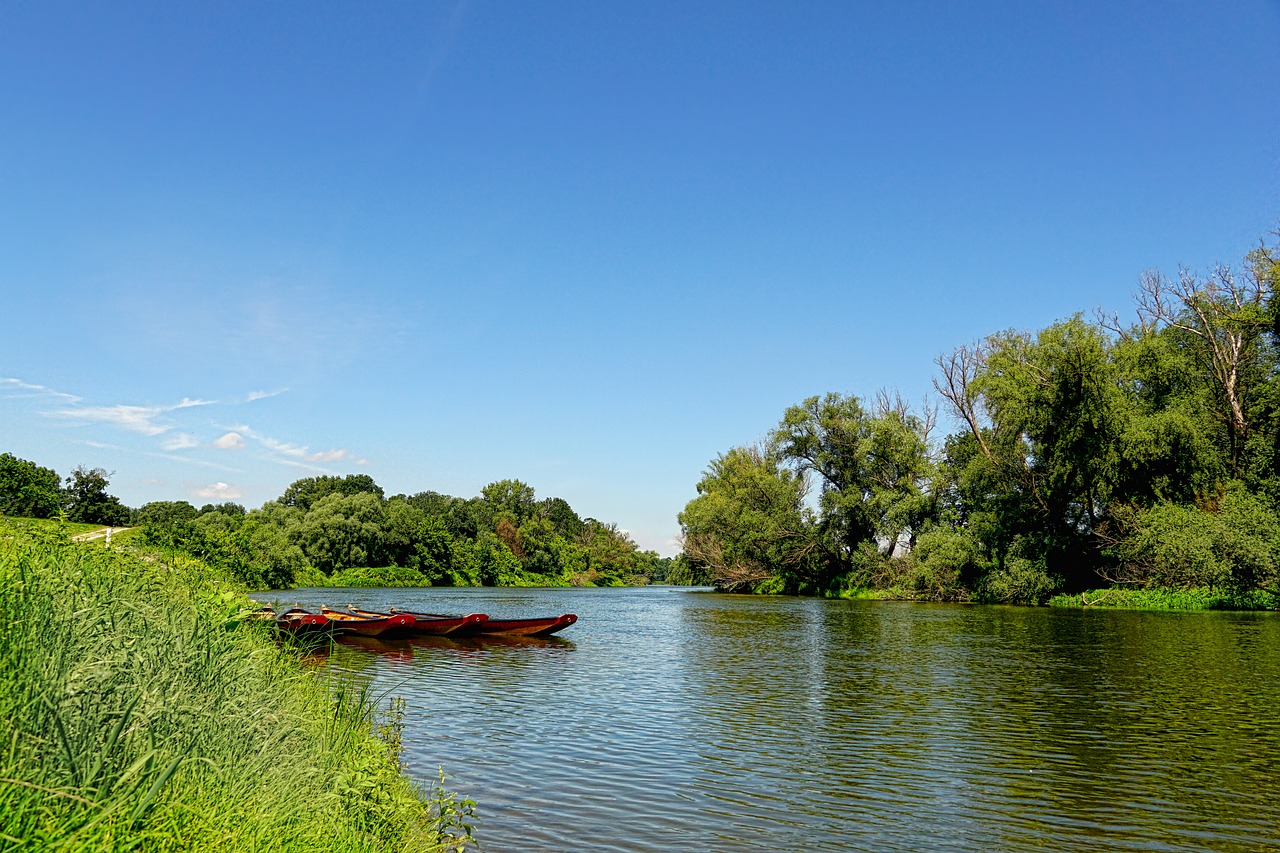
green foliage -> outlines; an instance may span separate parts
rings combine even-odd
[[[307,584],[309,586],[324,586],[358,588],[404,587],[428,587],[432,585],[431,581],[416,569],[396,566],[387,567],[358,567],[343,569],[326,578],[322,573],[318,574],[317,580],[323,578],[323,582]]]
[[[386,513],[381,497],[367,490],[348,495],[338,492],[331,492],[313,503],[299,525],[289,531],[290,538],[302,551],[309,563],[328,575],[341,568],[383,564],[387,524]]]
[[[462,853],[469,848],[474,841],[475,826],[478,821],[476,810],[477,802],[468,798],[463,798],[457,793],[449,790],[444,769],[440,766],[438,780],[432,783],[429,817],[429,824],[433,835],[441,840],[441,849],[454,853]]]
[[[780,466],[776,455],[757,448],[736,448],[714,460],[698,486],[699,496],[688,503],[679,517],[684,537],[686,556],[700,571],[704,571],[718,588],[730,591],[754,590],[769,581],[767,588],[790,592],[818,590],[825,580],[815,553],[813,524],[804,504],[806,485],[803,477]]]
[[[146,560],[7,527],[0,531],[0,659],[6,674],[0,689],[0,838],[20,849],[207,851],[263,849],[313,851],[452,850],[471,839],[475,805],[440,787],[424,800],[400,772],[393,746],[372,736],[377,710],[360,685],[326,680],[277,647],[267,626],[248,618],[252,605],[228,578],[189,557],[162,564],[154,553]]]
[[[784,500],[754,519],[745,512],[768,504],[769,487],[726,487],[714,466],[681,517],[686,537],[682,577],[694,569],[724,588],[764,591],[842,588],[850,595],[869,590],[905,598],[1040,603],[1057,591],[1077,592],[1108,580],[1126,585],[1212,589],[1240,600],[1254,591],[1280,591],[1280,250],[1264,246],[1247,255],[1242,270],[1219,267],[1203,279],[1183,270],[1176,281],[1145,273],[1136,296],[1137,324],[1125,328],[1114,315],[1089,324],[1079,314],[1037,332],[1005,331],[937,359],[942,374],[934,383],[963,430],[936,443],[931,439],[932,412],[919,416],[884,394],[871,409],[855,397],[831,393],[788,408],[770,438],[773,464],[816,479],[820,492],[810,517],[780,526],[802,532],[827,572],[820,583],[795,583],[788,556],[758,548],[748,561],[731,549],[760,542],[786,513]],[[737,576],[715,567],[718,562],[739,567]]]
[[[187,501],[158,501],[148,503],[139,509],[132,520],[135,525],[143,526],[172,527],[180,523],[194,520],[199,514],[195,508]]]
[[[287,488],[278,502],[284,506],[299,508],[305,512],[322,499],[331,495],[351,496],[359,494],[371,494],[382,500],[384,496],[383,489],[379,486],[368,475],[322,476],[307,478],[296,481]]]
[[[677,586],[710,586],[712,582],[711,576],[705,565],[698,564],[682,552],[671,561],[665,577],[665,583]]]
[[[59,513],[62,501],[60,489],[61,479],[54,470],[41,467],[32,462],[18,458],[10,453],[0,454],[0,516],[46,519]]]
[[[1062,587],[1062,579],[1049,573],[1043,561],[1030,559],[1015,555],[1005,560],[1004,564],[983,576],[976,590],[975,598],[982,602],[1012,604],[1042,604],[1057,590]]]
[[[1105,589],[1091,590],[1076,594],[1062,594],[1054,596],[1048,601],[1049,606],[1072,608],[1095,608],[1164,611],[1236,610],[1244,611],[1280,609],[1280,595],[1259,590],[1237,591],[1205,588],[1175,589],[1164,588],[1140,589],[1114,587]]]
[[[518,480],[503,480],[486,485],[481,491],[482,498],[491,508],[492,515],[496,516],[500,513],[507,513],[517,525],[521,523],[533,514],[535,502],[535,493],[533,488]]]
[[[66,517],[71,521],[104,525],[121,526],[128,525],[130,518],[129,510],[123,506],[118,498],[107,494],[106,489],[109,484],[107,472],[100,468],[88,468],[81,466],[76,468],[66,482],[63,498]]]
[[[979,542],[965,531],[942,527],[933,527],[920,534],[917,543],[910,556],[900,561],[903,568],[898,574],[896,585],[906,590],[911,598],[936,601],[967,600],[973,584],[987,567],[982,557]]]
[[[848,571],[855,552],[865,542],[876,538],[886,544],[889,557],[894,556],[904,536],[909,544],[936,513],[936,502],[927,486],[933,475],[926,420],[910,413],[904,402],[883,396],[874,411],[867,411],[857,398],[828,393],[825,398],[812,397],[786,410],[783,420],[770,436],[781,462],[802,473],[817,476],[820,482],[818,533],[828,561]]]
[[[1125,533],[1112,548],[1124,568],[1124,580],[1149,587],[1160,586],[1181,589],[1200,587],[1227,590],[1262,589],[1280,593],[1280,517],[1266,501],[1247,491],[1243,483],[1233,482],[1202,508],[1163,502],[1134,514]]]

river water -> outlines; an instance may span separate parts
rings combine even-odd
[[[451,788],[479,801],[479,838],[485,851],[984,851],[1280,851],[1280,614],[1142,613],[730,596],[663,587],[628,589],[547,589],[303,590],[261,595],[281,603],[396,605],[434,612],[485,612],[496,618],[576,612],[580,621],[552,639],[499,642],[429,639],[336,645],[324,665],[370,677],[377,692],[406,699],[405,757],[410,773],[428,783],[444,765]]]

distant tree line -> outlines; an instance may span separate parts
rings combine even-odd
[[[641,548],[618,525],[581,517],[562,498],[537,499],[533,488],[515,479],[487,484],[478,497],[463,499],[429,491],[386,498],[383,489],[368,475],[310,477],[292,483],[279,498],[251,511],[236,503],[207,504],[199,509],[187,501],[156,501],[132,511],[106,492],[108,475],[101,469],[78,468],[64,483],[54,471],[8,454],[0,455],[0,514],[31,518],[65,517],[68,521],[141,526],[144,540],[151,545],[184,551],[226,569],[253,588],[277,588],[325,581],[339,572],[363,569],[397,569],[379,575],[394,582],[427,585],[635,585],[666,581],[673,561]]]
[[[1037,332],[1004,331],[940,357],[934,387],[961,430],[938,438],[936,406],[915,410],[895,395],[881,393],[873,402],[838,394],[812,397],[786,410],[780,423],[756,446],[733,448],[712,461],[680,517],[686,570],[692,578],[734,591],[839,593],[872,588],[915,599],[1038,602],[1052,593],[1110,586],[1280,590],[1280,252],[1264,245],[1247,256],[1239,269],[1221,267],[1205,278],[1183,270],[1175,281],[1151,272],[1141,280],[1133,322],[1101,314],[1089,322],[1080,314]]]
[[[100,468],[77,467],[65,481],[53,470],[19,458],[7,452],[0,455],[0,516],[39,518],[63,517],[72,522],[122,526],[129,524],[132,512],[115,497],[107,493],[108,473]]]

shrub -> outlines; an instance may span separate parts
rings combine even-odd
[[[1062,586],[1062,579],[1047,572],[1043,560],[1033,560],[1014,555],[1006,558],[1004,566],[988,572],[977,585],[976,598],[985,603],[1030,604],[1040,604],[1046,601],[1053,592]]]
[[[1280,576],[1280,518],[1262,499],[1247,492],[1241,483],[1233,483],[1216,499],[1206,503],[1205,509],[1163,502],[1135,514],[1129,533],[1110,551],[1123,565],[1122,579],[1149,587],[1235,589],[1275,589]]]

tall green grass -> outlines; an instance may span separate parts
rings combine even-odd
[[[473,805],[438,788],[431,803],[400,773],[394,740],[374,737],[376,703],[355,683],[332,683],[322,671],[303,668],[297,655],[277,648],[267,626],[248,618],[248,602],[232,584],[193,560],[169,565],[105,549],[72,544],[61,536],[0,524],[0,850],[365,851],[454,849],[468,840]]]
[[[1176,589],[1159,588],[1151,589],[1116,588],[1093,590],[1080,594],[1061,594],[1052,597],[1047,604],[1053,607],[1080,608],[1100,608],[1161,611],[1187,611],[1230,610],[1243,611],[1280,609],[1280,597],[1260,590],[1231,591],[1206,588]]]

